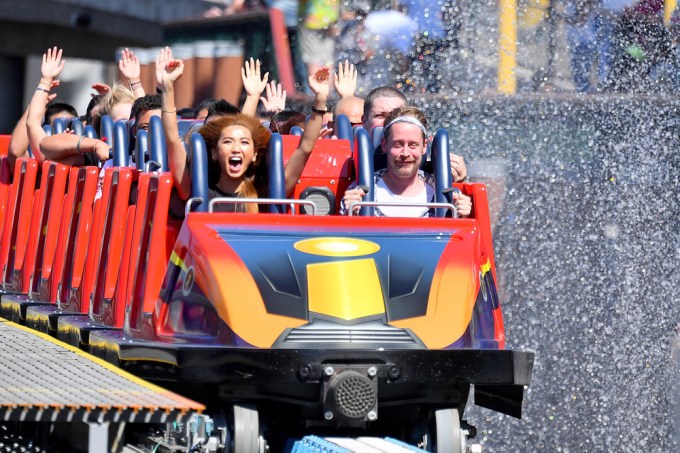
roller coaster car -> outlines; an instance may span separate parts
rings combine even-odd
[[[127,314],[124,331],[93,334],[89,342],[92,351],[146,378],[178,383],[180,389],[197,391],[187,396],[211,398],[207,405],[237,404],[237,408],[255,406],[270,429],[279,425],[285,432],[344,429],[410,438],[435,423],[440,447],[448,427],[458,426],[473,383],[476,404],[520,418],[524,386],[530,384],[534,353],[504,349],[504,326],[496,289],[495,267],[485,185],[456,183],[455,187],[473,198],[473,215],[464,219],[443,216],[422,219],[363,216],[332,216],[189,212],[178,236],[154,311]],[[339,142],[335,151],[320,157],[339,173],[328,177],[328,188],[339,200],[348,182],[342,179],[353,170],[349,146]],[[448,174],[448,152],[432,149],[438,174]],[[354,162],[362,162],[367,137],[357,132]],[[452,186],[442,175],[437,191]],[[319,178],[318,165],[305,172]],[[371,164],[363,179],[370,183]],[[275,133],[271,142],[275,145],[281,138]],[[284,149],[287,143],[296,138],[284,137]],[[270,203],[287,203],[278,197]]]

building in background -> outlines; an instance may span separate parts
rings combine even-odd
[[[96,82],[111,83],[117,79],[116,50],[122,47],[141,48],[152,48],[162,46],[165,41],[165,24],[202,17],[204,12],[216,3],[210,1],[196,0],[146,0],[142,2],[131,0],[104,1],[98,0],[55,0],[51,1],[25,0],[19,1],[0,1],[0,38],[3,44],[0,48],[0,95],[4,101],[0,104],[0,133],[10,133],[20,115],[25,108],[40,77],[41,56],[48,47],[56,45],[63,48],[67,64],[61,76],[61,85],[57,91],[59,99],[76,107],[79,113],[84,112],[90,97],[89,85]]]

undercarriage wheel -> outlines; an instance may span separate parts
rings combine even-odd
[[[440,409],[435,412],[436,430],[436,447],[435,451],[439,453],[467,453],[467,433],[461,430],[459,413],[457,409]]]
[[[234,421],[233,432],[233,453],[263,453],[267,451],[266,441],[260,434],[259,416],[256,407],[249,405],[233,405],[233,417]]]

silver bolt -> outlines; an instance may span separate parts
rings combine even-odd
[[[324,374],[327,376],[332,376],[334,374],[334,370],[333,367],[329,366],[324,369]]]
[[[367,415],[368,420],[373,421],[377,419],[377,413],[374,411],[370,411]]]
[[[332,420],[334,416],[332,412],[330,411],[326,411],[324,414],[324,418],[327,420]]]
[[[377,368],[374,366],[372,366],[368,368],[367,372],[368,376],[372,377],[376,376],[377,372]]]

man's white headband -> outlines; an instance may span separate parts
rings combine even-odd
[[[413,117],[409,116],[399,116],[391,121],[385,126],[383,130],[383,134],[385,135],[390,127],[396,123],[401,122],[405,122],[413,124],[419,127],[425,136],[427,136],[427,131],[424,125],[417,119]]]

